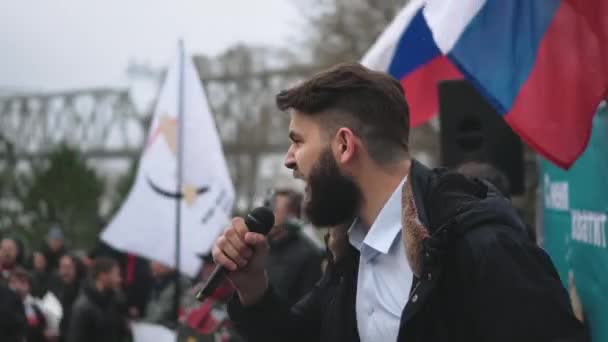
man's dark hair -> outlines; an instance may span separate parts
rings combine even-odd
[[[117,261],[115,259],[103,256],[95,258],[91,272],[91,276],[96,280],[99,276],[101,274],[110,272],[113,268],[119,266]]]
[[[287,210],[289,213],[297,218],[301,218],[302,200],[302,195],[298,192],[291,189],[282,188],[274,190],[274,198],[276,199],[277,196],[283,196],[287,197]]]
[[[323,118],[323,126],[327,129],[329,134],[333,134],[341,127],[347,127],[362,139],[370,155],[376,162],[381,163],[393,162],[407,155],[408,149],[409,127],[409,110],[403,89],[398,81],[385,73],[373,71],[357,63],[344,63],[317,74],[299,85],[283,91],[277,95],[276,100],[278,108],[283,111],[292,109],[304,114]]]
[[[7,237],[2,238],[4,239],[0,239],[0,243],[3,240],[9,240],[13,241],[16,247],[17,251],[16,255],[15,262],[18,265],[24,265],[26,257],[25,245],[22,239],[17,237],[11,236]]]
[[[60,260],[65,257],[71,260],[71,261],[75,268],[76,272],[76,279],[77,281],[85,277],[87,271],[85,266],[83,262],[74,254],[70,252],[69,252],[61,256],[59,260]]]

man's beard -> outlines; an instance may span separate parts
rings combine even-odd
[[[342,174],[333,156],[329,147],[321,152],[318,162],[312,169],[308,181],[308,192],[306,201],[304,206],[304,210],[306,215],[313,225],[320,227],[329,227],[346,223],[355,218],[360,207],[362,195],[359,188],[352,178],[346,175]]]

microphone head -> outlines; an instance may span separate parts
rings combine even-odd
[[[269,232],[274,225],[274,214],[269,208],[265,207],[258,207],[251,211],[245,218],[245,222],[249,230],[253,232],[259,233],[265,235]]]

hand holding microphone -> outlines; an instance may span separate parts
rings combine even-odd
[[[253,210],[245,219],[239,218],[234,218],[231,224],[218,239],[213,248],[212,254],[217,266],[196,296],[199,301],[212,294],[221,281],[227,276],[235,288],[243,305],[251,304],[257,301],[267,289],[268,283],[265,266],[268,249],[265,236],[270,230],[274,224],[274,215],[268,208],[260,207]]]

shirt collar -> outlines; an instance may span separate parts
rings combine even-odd
[[[380,253],[387,254],[394,241],[397,237],[401,230],[402,202],[401,204],[403,184],[407,181],[407,175],[394,191],[383,207],[373,223],[366,235],[365,228],[362,222],[357,218],[350,227],[348,232],[350,244],[360,251],[362,255],[372,257]],[[371,249],[371,251],[366,250]]]

